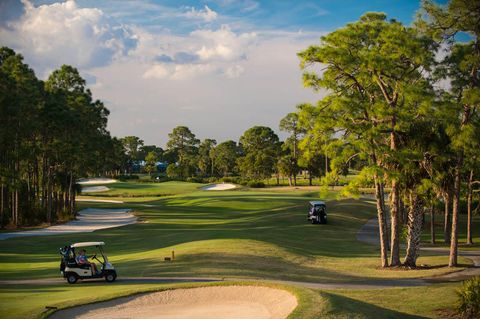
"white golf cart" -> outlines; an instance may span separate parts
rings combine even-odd
[[[325,202],[321,201],[310,201],[309,204],[309,210],[307,216],[307,221],[309,221],[313,224],[327,224],[327,217],[326,206]]]
[[[61,259],[60,268],[61,273],[68,283],[72,284],[76,283],[78,279],[88,279],[105,278],[106,282],[111,282],[115,281],[117,274],[113,266],[109,261],[102,248],[106,244],[103,242],[82,242],[78,243],[75,243],[71,245],[60,248]],[[86,264],[78,264],[76,261],[77,254],[76,253],[76,249],[85,249],[85,247],[93,247],[97,251],[88,258],[98,261],[101,265],[97,273],[94,274],[90,265]],[[103,261],[97,258],[97,252],[102,256]]]

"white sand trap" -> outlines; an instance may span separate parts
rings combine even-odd
[[[251,286],[218,286],[216,287],[206,287],[187,289],[179,289],[120,298],[110,301],[75,307],[56,312],[48,318],[63,318],[102,319],[127,318],[198,319],[252,319],[284,319],[297,307],[297,299],[287,291],[265,287]]]
[[[79,212],[76,220],[71,221],[64,224],[52,226],[45,228],[36,230],[5,233],[0,234],[0,240],[17,237],[40,236],[66,234],[86,232],[91,232],[102,229],[118,227],[130,224],[136,223],[137,219],[131,212],[129,209],[98,209],[88,208]]]
[[[83,185],[88,185],[103,184],[107,184],[116,183],[117,181],[118,180],[107,178],[82,178],[77,181],[78,184]]]
[[[91,202],[108,203],[124,203],[124,201],[117,200],[99,199],[80,198],[76,198],[76,201],[79,202]]]
[[[212,184],[202,187],[202,190],[212,191],[216,191],[227,190],[233,189],[237,187],[236,185],[228,183],[223,183],[221,184]]]
[[[104,192],[110,190],[108,187],[104,186],[90,186],[88,187],[82,187],[82,193],[102,192]]]

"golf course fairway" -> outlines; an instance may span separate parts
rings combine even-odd
[[[298,305],[288,318],[351,318],[352,313],[358,318],[370,318],[373,313],[378,318],[435,318],[442,309],[453,307],[459,283],[447,283],[416,287],[387,286],[382,289],[342,289],[343,285],[370,283],[432,277],[459,270],[446,267],[448,256],[422,254],[417,263],[424,266],[414,270],[379,268],[378,247],[356,241],[356,234],[362,226],[375,216],[375,204],[369,197],[357,199],[339,199],[334,191],[321,198],[327,202],[329,221],[328,225],[313,225],[306,222],[307,201],[320,199],[318,191],[309,188],[286,191],[243,188],[218,192],[204,191],[201,184],[179,182],[153,183],[118,183],[108,184],[110,190],[99,197],[89,196],[83,198],[102,199],[106,193],[110,199],[124,203],[93,202],[83,201],[78,203],[79,208],[131,208],[138,219],[139,223],[87,233],[67,234],[52,236],[11,238],[0,242],[0,318],[37,318],[51,314],[53,310],[116,298],[148,291],[205,286],[240,285],[257,285],[287,290],[297,298]],[[58,249],[68,244],[83,241],[102,241],[106,243],[105,249],[119,276],[117,282],[109,285],[103,281],[86,281],[71,285],[60,281]],[[177,278],[181,277],[218,278],[218,282],[205,283],[139,282],[121,279],[138,277]],[[290,285],[285,282],[330,284],[335,290],[310,288],[300,285]],[[469,259],[459,258],[463,267],[470,265]],[[172,255],[174,250],[175,260],[169,262],[163,259]],[[419,293],[426,297],[418,302]],[[20,284],[15,284],[14,280],[22,280]]]

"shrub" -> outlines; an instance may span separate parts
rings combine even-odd
[[[263,182],[259,181],[249,181],[247,185],[252,188],[264,188],[265,186],[265,184]]]
[[[195,183],[204,183],[204,182],[203,178],[199,177],[188,177],[186,180],[186,182]]]
[[[137,175],[120,175],[116,176],[116,180],[117,179],[121,181],[134,180],[138,180],[139,178],[139,176]]]
[[[480,277],[475,277],[471,279],[464,281],[462,286],[458,292],[457,291],[459,298],[457,304],[457,310],[463,317],[468,318],[480,318]]]

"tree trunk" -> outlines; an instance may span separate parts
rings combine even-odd
[[[309,172],[309,186],[312,186],[312,173],[310,169]]]
[[[51,169],[49,168],[47,168],[47,203],[46,207],[47,207],[46,221],[50,224],[52,220],[52,194],[51,175]]]
[[[451,228],[450,219],[450,201],[451,197],[449,191],[446,191],[444,194],[444,242],[447,244],[451,243],[450,242],[450,232]]]
[[[467,190],[468,188],[467,195],[467,242],[468,246],[473,244],[472,235],[472,199],[473,193],[472,186],[474,173],[472,169],[470,172]]]
[[[399,192],[397,182],[393,179],[391,186],[392,186],[391,193],[391,205],[390,209],[391,219],[391,253],[390,266],[401,266],[399,248],[400,243],[399,228],[399,219],[398,215],[399,211]]]
[[[387,235],[385,219],[385,213],[384,196],[383,185],[379,181],[378,177],[375,173],[374,179],[375,185],[375,193],[376,199],[377,213],[379,228],[380,245],[381,255],[381,263],[383,268],[388,267],[387,239]]]
[[[15,227],[18,227],[20,223],[19,215],[20,217],[19,210],[19,193],[18,189],[16,189],[14,195],[15,193],[15,203],[14,201],[15,209]]]
[[[290,176],[288,176],[288,180],[290,188],[292,185],[292,177]]]
[[[420,246],[420,241],[422,229],[423,211],[423,203],[421,199],[415,194],[411,195],[411,205],[408,214],[408,228],[407,245],[406,256],[404,261],[404,265],[408,267],[415,268],[419,250]]]
[[[72,195],[73,189],[73,177],[71,171],[69,174],[69,179],[68,196],[68,202],[66,202],[66,204],[68,207],[68,211],[71,216],[73,213],[72,209],[73,207],[71,202],[73,197]]]
[[[430,208],[430,214],[431,218],[430,223],[431,241],[432,244],[436,244],[435,231],[435,208],[433,203]]]
[[[459,207],[460,199],[461,177],[461,171],[463,164],[463,153],[464,152],[460,151],[457,157],[457,164],[455,170],[454,184],[453,201],[452,205],[453,210],[452,215],[452,226],[451,235],[450,246],[449,267],[457,267],[458,243],[458,223]]]
[[[0,191],[0,229],[3,229],[4,225],[4,204],[5,203],[4,190],[5,187],[4,184],[1,184]]]

